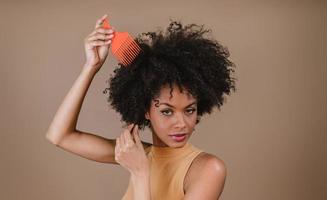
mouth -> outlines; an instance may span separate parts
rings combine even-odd
[[[168,136],[172,137],[173,140],[177,142],[181,142],[185,140],[187,135],[186,133],[181,133],[177,134],[173,134]]]

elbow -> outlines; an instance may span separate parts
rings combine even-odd
[[[55,146],[59,146],[59,140],[52,137],[51,136],[48,132],[45,137],[47,141],[51,143],[52,144],[57,145]]]

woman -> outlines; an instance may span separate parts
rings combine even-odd
[[[231,76],[234,66],[232,62],[227,59],[229,55],[227,50],[214,40],[205,38],[204,34],[210,31],[200,26],[193,24],[185,26],[177,22],[171,22],[164,35],[163,31],[142,33],[135,40],[143,50],[130,65],[116,68],[105,91],[109,90],[109,100],[113,109],[120,113],[124,122],[128,125],[117,139],[108,139],[91,133],[87,133],[76,129],[77,121],[81,106],[89,86],[96,73],[100,70],[108,54],[108,50],[115,33],[114,29],[103,29],[102,24],[108,15],[105,15],[96,22],[95,30],[85,38],[85,46],[86,60],[81,73],[68,93],[58,110],[47,132],[47,138],[54,144],[66,150],[91,160],[104,163],[119,164],[130,172],[130,182],[123,199],[149,200],[168,199],[188,199],[218,199],[222,192],[226,177],[226,167],[223,161],[216,156],[202,151],[188,142],[202,115],[211,112],[214,106],[220,107],[224,103],[224,94],[230,94],[231,90],[235,90],[234,80]],[[139,134],[139,129],[143,130],[148,126],[152,132],[153,144],[141,141]]]

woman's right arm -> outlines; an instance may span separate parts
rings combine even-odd
[[[46,138],[52,143],[70,152],[85,158],[99,162],[107,163],[118,164],[115,160],[115,151],[116,139],[108,139],[94,134],[81,131],[76,129],[78,117],[84,98],[93,79],[102,66],[107,56],[111,41],[114,31],[110,29],[105,29],[101,26],[103,21],[108,15],[104,15],[103,17],[97,20],[94,31],[85,38],[85,45],[86,61],[81,72],[61,104],[52,121],[46,133]],[[144,149],[152,144],[142,141]]]
[[[78,117],[84,99],[88,89],[94,77],[103,64],[107,56],[110,43],[113,36],[113,30],[103,29],[101,25],[103,20],[108,16],[106,14],[96,22],[95,30],[85,38],[85,45],[86,61],[81,72],[61,104],[54,117],[46,133],[46,138],[52,143],[68,151],[88,159],[100,162],[118,164],[114,159],[115,139],[107,139],[94,134],[81,131],[76,129]]]
[[[95,161],[105,163],[118,164],[115,159],[115,151],[116,139],[108,139],[95,134],[81,131],[76,129],[77,120],[84,99],[91,82],[96,73],[85,66],[61,104],[47,132],[46,137],[50,142],[63,149],[80,156]],[[152,144],[142,141],[143,147],[146,148]]]
[[[50,142],[63,149],[88,159],[93,160],[98,162],[118,164],[114,159],[115,139],[107,139],[100,136],[94,134],[81,131],[76,129],[77,122],[79,113],[84,99],[91,82],[95,75],[94,71],[84,68],[80,74],[70,90],[64,99],[47,131],[46,137]]]

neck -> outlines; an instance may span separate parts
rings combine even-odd
[[[153,146],[160,147],[167,147],[169,146],[160,140],[160,139],[152,129],[152,134]]]

